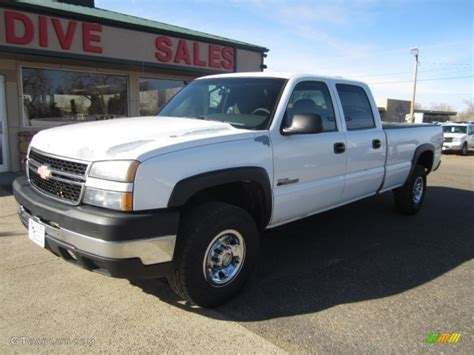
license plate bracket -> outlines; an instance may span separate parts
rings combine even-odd
[[[31,241],[43,248],[45,247],[45,226],[31,218],[29,219],[28,228],[28,236]]]

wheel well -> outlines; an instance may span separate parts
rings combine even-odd
[[[182,208],[184,209],[188,209],[200,204],[211,201],[221,201],[241,208],[247,211],[254,219],[259,230],[263,230],[268,222],[269,217],[265,210],[265,196],[263,190],[258,183],[251,181],[244,181],[240,182],[235,182],[214,186],[200,191],[193,195],[185,204]]]
[[[428,173],[432,170],[434,157],[434,153],[429,150],[427,150],[422,153],[421,153],[416,162],[416,165],[420,165],[424,167],[425,168],[427,173]]]

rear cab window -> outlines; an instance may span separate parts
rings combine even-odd
[[[376,127],[374,115],[367,95],[364,89],[359,86],[347,84],[336,84],[336,87],[343,110],[344,117],[348,131],[355,130],[375,128]]]

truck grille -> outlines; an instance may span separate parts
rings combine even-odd
[[[453,141],[453,138],[451,137],[444,137],[444,142],[449,143]]]
[[[32,149],[29,154],[28,159],[28,176],[32,186],[41,192],[61,201],[71,204],[79,204],[84,186],[88,164],[71,160],[62,159],[39,152]],[[50,172],[49,178],[42,178],[38,172],[39,166],[46,166]]]

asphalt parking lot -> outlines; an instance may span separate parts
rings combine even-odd
[[[79,269],[42,250],[27,239],[26,231],[17,219],[14,200],[7,188],[0,189],[0,299],[2,310],[0,314],[0,353],[51,351],[55,352],[116,351],[260,353],[406,353],[433,352],[474,354],[474,153],[467,157],[453,155],[443,156],[443,163],[438,171],[429,176],[429,188],[423,209],[415,218],[395,214],[390,193],[362,201],[269,231],[264,236],[261,259],[244,291],[231,302],[213,311],[191,307],[177,299],[164,281],[130,281],[109,278]],[[427,344],[425,340],[430,333],[462,333],[458,344]]]

